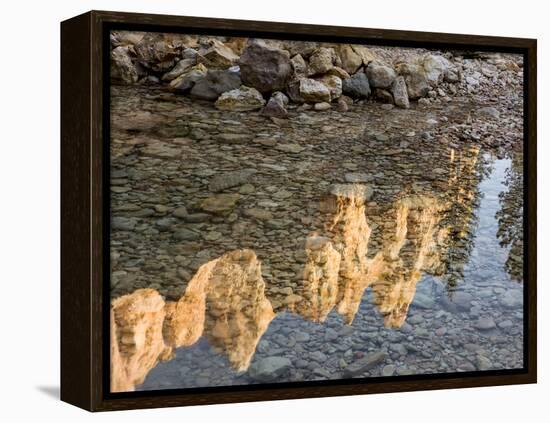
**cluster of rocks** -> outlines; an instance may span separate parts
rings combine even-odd
[[[462,70],[442,54],[426,52],[406,61],[391,62],[382,60],[373,49],[362,45],[218,37],[199,37],[186,35],[125,32],[113,32],[111,36],[111,65],[113,81],[126,84],[163,84],[176,93],[187,94],[197,99],[213,101],[219,110],[242,111],[261,110],[262,115],[278,118],[287,117],[289,103],[302,109],[329,110],[334,103],[339,111],[347,111],[351,103],[371,98],[383,103],[407,109],[411,101],[445,94],[442,83],[453,84],[461,80]]]

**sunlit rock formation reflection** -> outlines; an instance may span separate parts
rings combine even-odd
[[[264,293],[265,284],[261,276],[261,264],[252,250],[238,250],[226,254],[202,266],[187,286],[185,293],[178,302],[165,303],[156,290],[142,289],[114,300],[112,304],[111,323],[111,390],[115,392],[132,390],[143,381],[148,372],[161,360],[169,359],[174,348],[193,345],[200,337],[205,335],[213,347],[227,356],[229,363],[237,370],[245,370],[249,365],[259,340],[275,315]]]
[[[408,160],[423,161],[421,168],[434,168],[433,177],[427,180],[424,175],[409,175],[405,181],[399,172],[369,183],[341,183],[331,185],[325,194],[321,195],[317,213],[309,222],[310,232],[298,251],[304,258],[295,277],[278,278],[269,274],[263,278],[261,260],[252,249],[241,249],[229,252],[202,264],[186,285],[185,291],[179,300],[166,303],[155,290],[139,290],[114,300],[112,304],[111,383],[113,391],[133,390],[160,360],[169,359],[176,348],[192,346],[203,336],[213,349],[225,357],[236,371],[245,371],[249,366],[259,341],[277,312],[290,312],[315,322],[323,322],[333,310],[341,315],[346,324],[352,323],[367,289],[371,288],[372,301],[384,320],[385,326],[396,328],[403,324],[423,274],[460,276],[461,266],[466,261],[471,242],[471,228],[474,223],[473,212],[479,197],[477,187],[483,174],[483,162],[479,160],[479,149],[470,148],[457,151],[451,148],[436,156],[437,162],[426,162],[435,159],[410,150]],[[374,169],[382,163],[385,169],[399,169],[403,156],[399,155],[377,155],[375,150],[368,158],[368,164]]]

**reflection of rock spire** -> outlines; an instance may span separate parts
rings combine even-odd
[[[247,369],[260,339],[274,316],[271,305],[264,294],[265,284],[261,275],[261,265],[253,251],[249,250],[241,250],[226,254],[219,259],[212,271],[208,286],[205,330],[207,338],[215,349],[226,354],[232,366],[237,370],[242,371]]]
[[[274,316],[271,306],[264,294],[264,282],[261,276],[261,264],[252,250],[236,250],[203,265],[189,283],[184,295],[178,302],[166,304],[157,291],[150,289],[141,289],[112,301],[111,336],[111,391],[116,392],[133,390],[136,385],[141,384],[148,373],[161,360],[168,359],[174,348],[193,345],[204,333],[213,347],[224,353],[233,367],[239,370],[246,370],[255,351],[257,343]]]
[[[310,320],[323,322],[336,303],[338,291],[338,276],[340,267],[341,255],[335,250],[331,241],[328,237],[312,236],[307,239],[306,246],[307,261],[304,269],[302,290],[301,292],[304,299],[300,304],[298,311],[302,316]]]
[[[406,319],[408,309],[416,292],[416,285],[420,279],[422,271],[428,271],[439,266],[439,255],[441,238],[436,231],[439,222],[441,218],[439,214],[441,207],[433,197],[411,196],[399,201],[396,210],[394,234],[390,236],[388,244],[371,262],[376,265],[378,272],[372,274],[374,300],[383,316],[387,327],[400,327]]]
[[[113,301],[111,311],[111,391],[115,392],[132,390],[135,385],[143,383],[147,374],[159,361],[170,357],[172,349],[165,344],[162,334],[163,321],[165,316],[164,301],[157,291],[150,289],[140,289],[131,294],[125,295]]]

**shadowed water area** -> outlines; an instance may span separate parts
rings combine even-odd
[[[515,125],[502,125],[475,113],[480,106],[458,98],[444,105],[383,110],[377,104],[359,104],[348,112],[291,111],[287,121],[270,121],[255,114],[218,111],[208,104],[151,88],[113,87],[111,134],[112,387],[114,391],[163,389],[519,368],[523,367],[522,152],[484,148],[484,137],[474,143],[457,135],[465,126],[509,140],[521,138],[521,115],[510,117]]]

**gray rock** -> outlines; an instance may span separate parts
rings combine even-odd
[[[331,109],[331,107],[330,103],[326,102],[322,102],[318,103],[315,103],[314,106],[314,110],[319,111],[325,111]]]
[[[137,82],[139,77],[136,65],[134,64],[130,55],[128,46],[119,46],[111,51],[111,76],[113,80],[128,84],[132,84]]]
[[[499,111],[496,108],[492,107],[483,107],[477,110],[477,112],[479,116],[483,117],[487,117],[495,119],[499,119],[500,115]]]
[[[434,307],[435,303],[435,301],[431,298],[426,295],[419,292],[417,292],[414,297],[412,305],[419,308],[426,309],[430,309]]]
[[[496,327],[496,325],[493,318],[491,317],[480,317],[474,325],[474,327],[480,330],[488,330],[492,329]]]
[[[364,173],[356,172],[349,172],[351,173],[346,173],[344,176],[346,182],[353,183],[362,183],[371,182],[375,179],[372,175]]]
[[[343,93],[353,98],[366,98],[370,96],[371,92],[370,85],[367,76],[363,72],[355,74],[348,79],[343,80],[342,87]]]
[[[380,62],[373,61],[367,66],[366,71],[366,75],[368,79],[371,86],[375,88],[389,88],[393,82],[397,75],[393,68]]]
[[[141,65],[156,72],[165,72],[171,69],[174,65],[179,54],[179,50],[175,43],[172,43],[167,40],[165,34],[155,33],[147,33],[134,48],[137,58],[137,59]]]
[[[248,370],[249,376],[253,379],[260,382],[269,382],[274,381],[291,368],[291,361],[285,357],[272,356],[264,358],[256,362],[252,363]]]
[[[215,104],[215,107],[220,110],[229,111],[239,111],[237,112],[257,110],[261,108],[265,105],[265,101],[260,92],[254,88],[250,88],[242,85],[240,88],[225,92],[219,96]]]
[[[249,179],[254,172],[253,170],[237,170],[239,171],[227,172],[215,176],[210,180],[209,187],[210,191],[219,192],[224,190],[230,188],[242,185],[249,181]]]
[[[523,306],[523,298],[520,291],[506,291],[499,299],[500,304],[504,307],[510,309],[519,308]]]
[[[185,218],[188,214],[186,207],[182,206],[177,208],[171,213],[176,217],[181,218]]]
[[[421,61],[422,66],[424,70],[424,74],[429,85],[433,87],[439,85],[447,74],[451,66],[450,62],[442,56],[438,55],[426,55]]]
[[[329,89],[331,102],[332,101],[338,98],[342,95],[342,79],[335,75],[326,75],[321,78],[317,80],[322,83]]]
[[[344,377],[353,377],[358,376],[370,369],[374,367],[384,361],[387,357],[387,353],[383,351],[376,351],[378,352],[369,353],[362,358],[354,362],[347,366],[344,370]]]
[[[198,57],[198,61],[205,64],[210,69],[227,69],[236,63],[239,58],[235,52],[218,40],[212,39],[209,46],[207,48],[200,51]]]
[[[401,63],[396,67],[399,74],[403,76],[407,87],[407,91],[409,99],[415,100],[425,96],[430,89],[423,67],[420,65],[412,63]]]
[[[130,231],[134,229],[137,223],[137,219],[135,218],[129,218],[117,216],[115,216],[111,218],[111,229],[118,230]]]
[[[180,228],[182,229],[178,229],[173,233],[173,237],[177,240],[182,241],[187,241],[196,240],[200,238],[199,234],[195,232],[185,228]]]
[[[403,76],[399,76],[392,82],[391,89],[395,105],[402,108],[408,108],[410,107],[408,95],[405,80]]]
[[[253,87],[262,93],[284,90],[292,73],[292,68],[290,62],[290,56],[288,52],[267,44],[260,40],[250,39],[242,53],[239,62],[243,83],[248,86]]]
[[[178,93],[183,93],[188,91],[193,88],[196,83],[204,78],[208,70],[201,64],[194,66],[171,81],[169,85],[170,89]]]
[[[310,340],[310,336],[308,333],[304,332],[299,332],[299,331],[294,333],[294,337],[297,342],[307,342]]]
[[[476,358],[476,365],[477,369],[481,371],[490,370],[493,366],[492,362],[487,357],[480,355],[479,354]]]
[[[308,78],[304,78],[290,84],[288,88],[288,93],[291,99],[295,102],[303,103],[304,102],[316,103],[321,102],[330,102],[331,98],[329,89],[323,83],[313,79]]]
[[[289,100],[287,96],[283,92],[278,91],[273,93],[266,105],[262,110],[261,114],[270,117],[285,118],[288,116],[288,112],[286,108]]]
[[[209,69],[205,75],[195,83],[190,92],[193,97],[206,100],[215,100],[223,93],[239,88],[241,85],[241,79],[238,71]]]
[[[330,70],[334,65],[336,61],[336,56],[335,52],[333,48],[320,47],[319,49],[315,50],[309,59],[309,69],[308,76],[323,74]]]
[[[406,347],[402,344],[398,343],[399,344],[390,344],[390,350],[391,350],[397,353],[402,356],[407,355],[408,351]]]
[[[471,307],[471,301],[473,300],[473,296],[471,294],[461,291],[456,291],[458,292],[454,292],[452,296],[451,301],[458,309],[464,311],[468,311]]]
[[[162,76],[162,80],[169,82],[175,79],[185,73],[191,70],[192,67],[196,65],[196,58],[190,59],[184,59],[177,62],[175,66],[168,72]]]
[[[318,350],[317,350],[310,354],[311,359],[322,363],[326,361],[327,360],[327,356],[325,354]]]
[[[307,75],[307,71],[308,69],[307,64],[303,57],[299,54],[297,54],[290,59],[291,65],[294,72],[294,76],[297,78],[305,77]]]
[[[389,365],[384,366],[381,372],[381,375],[385,377],[388,377],[393,376],[396,370],[396,366],[391,364]]]

